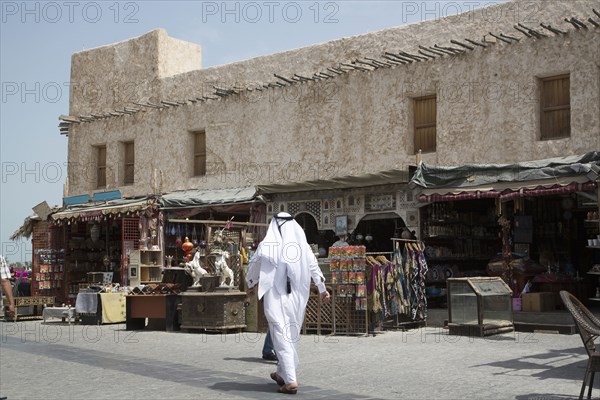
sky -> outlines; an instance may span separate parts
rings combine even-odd
[[[12,241],[8,238],[32,212],[32,208],[45,200],[50,206],[61,206],[67,169],[67,138],[58,132],[59,115],[68,115],[70,68],[71,55],[76,52],[129,39],[162,27],[170,36],[202,45],[202,67],[210,67],[393,27],[442,17],[497,3],[504,0],[424,1],[391,0],[387,1],[318,1],[314,0],[280,1],[276,0],[254,1],[0,1],[0,76],[1,88],[0,111],[0,235],[1,251],[11,262],[31,260],[31,241]]]

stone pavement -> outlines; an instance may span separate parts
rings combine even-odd
[[[267,377],[274,369],[274,363],[260,359],[263,335],[250,333],[238,334],[169,333],[158,331],[125,331],[123,324],[95,326],[70,325],[60,322],[25,321],[16,323],[0,322],[0,395],[9,399],[183,399],[266,399],[291,397],[276,393],[276,384]],[[300,366],[298,376],[300,389],[295,398],[314,399],[568,399],[578,397],[586,360],[579,336],[538,333],[513,333],[494,336],[487,339],[449,336],[443,328],[422,328],[404,332],[391,332],[365,337],[304,335],[299,342]]]

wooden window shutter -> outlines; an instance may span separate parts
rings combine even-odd
[[[133,184],[134,182],[135,159],[134,142],[125,142],[124,145],[124,184]]]
[[[97,165],[97,188],[106,188],[106,146],[96,146]]]
[[[414,151],[416,155],[420,149],[423,152],[436,152],[436,115],[437,111],[436,100],[436,95],[414,98],[413,105],[414,133]]]
[[[570,78],[568,74],[565,75],[555,76],[541,79],[540,92],[540,139],[544,140],[569,137],[571,133],[570,130]]]
[[[194,176],[201,176],[206,175],[206,135],[204,131],[194,132],[194,166]]]

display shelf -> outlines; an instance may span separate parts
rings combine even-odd
[[[162,280],[162,267],[153,265],[140,265],[140,279],[141,283],[160,283]]]
[[[600,246],[586,246],[586,248],[593,249],[600,249]]]
[[[592,297],[588,299],[591,301],[600,301],[600,298]]]
[[[150,249],[139,249],[139,277],[130,277],[132,284],[138,282],[141,284],[158,283],[162,282],[162,271],[164,267],[163,259],[164,259],[162,250]],[[132,263],[136,264],[133,260]]]

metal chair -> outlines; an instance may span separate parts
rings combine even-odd
[[[589,311],[577,298],[567,291],[560,291],[560,296],[564,304],[571,314],[577,327],[587,353],[589,357],[585,374],[583,381],[579,399],[583,398],[587,382],[589,381],[589,388],[587,398],[590,399],[591,395],[594,377],[595,372],[600,371],[600,351],[594,342],[596,338],[600,337],[600,320]]]

